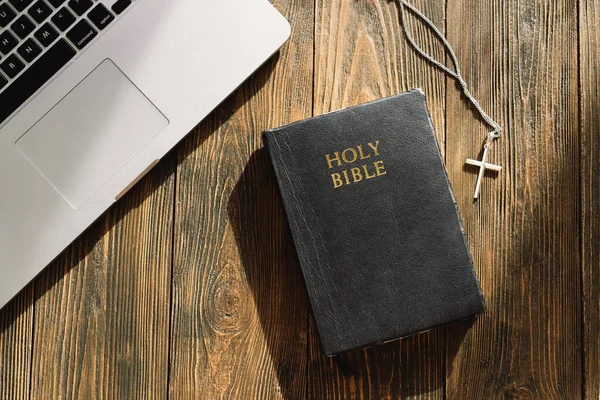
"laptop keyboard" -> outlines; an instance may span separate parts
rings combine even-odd
[[[131,0],[118,0],[109,8],[102,3],[90,0],[0,0],[0,125],[83,49],[103,30],[111,25],[115,18],[131,5]]]

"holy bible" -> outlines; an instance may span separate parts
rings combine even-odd
[[[264,140],[273,164],[306,285],[315,322],[325,354],[331,355],[412,335],[450,321],[467,318],[484,311],[484,302],[460,219],[422,91],[416,90],[308,119],[265,132]]]

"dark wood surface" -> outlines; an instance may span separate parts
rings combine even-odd
[[[486,176],[480,202],[471,201],[477,171],[464,166],[464,160],[479,155],[486,128],[459,92],[457,85],[413,52],[401,31],[397,3],[385,0],[275,0],[274,5],[292,22],[292,36],[277,56],[270,60],[20,294],[0,312],[0,399],[151,399],[394,399],[398,398],[471,399],[513,398],[558,399],[600,399],[600,59],[600,2],[589,0],[412,0],[449,36],[473,93],[504,128],[504,135],[494,148],[490,160],[503,165],[503,172]],[[487,311],[473,323],[453,323],[408,339],[343,355],[344,370],[321,354],[287,223],[260,136],[262,130],[403,91],[420,86],[426,95],[487,303]],[[438,42],[412,17],[408,23],[418,42],[441,60],[445,57]]]
[[[597,71],[600,64],[600,3],[586,0],[580,3],[579,8],[580,43],[579,50],[580,102],[580,133],[581,159],[580,164],[581,216],[582,304],[583,309],[581,350],[583,354],[583,390],[586,398],[600,399],[600,195],[600,104],[599,100],[600,90],[600,75]]]

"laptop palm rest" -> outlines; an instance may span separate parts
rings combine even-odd
[[[168,120],[111,60],[106,59],[83,80],[16,142],[18,148],[74,209],[79,208],[120,170],[147,144],[169,124]]]

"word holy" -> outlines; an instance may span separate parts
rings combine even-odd
[[[339,172],[331,173],[331,177],[334,188],[337,188],[388,174],[386,173],[383,160],[378,160],[374,161],[374,159],[380,157],[379,148],[379,140],[374,143],[368,143],[367,146],[360,145],[348,148],[342,151],[324,155],[330,169],[343,166],[348,167]],[[360,163],[360,165],[349,167],[348,166],[355,163]],[[361,162],[370,158],[370,161],[362,163]]]

